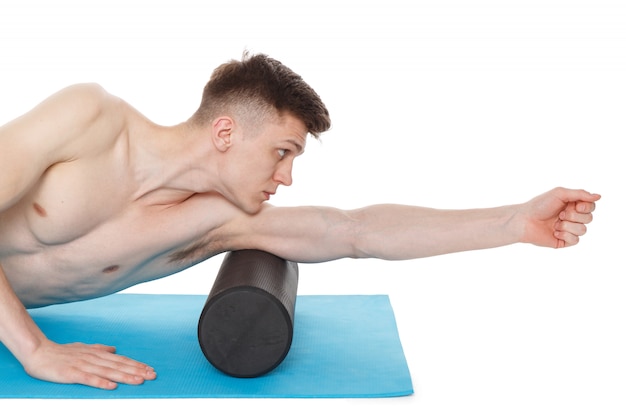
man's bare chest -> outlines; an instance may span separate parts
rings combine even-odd
[[[131,202],[133,185],[124,169],[119,168],[117,164],[108,163],[111,158],[103,156],[99,158],[56,164],[47,170],[38,182],[13,210],[22,215],[35,239],[45,245],[56,245],[68,243],[88,234],[126,211]]]
[[[35,238],[35,233],[30,234],[27,224],[10,230],[5,236],[16,236],[21,242],[21,250],[0,254],[0,262],[15,291],[25,304],[32,306],[60,302],[75,301],[109,294],[140,283],[171,275],[219,252],[211,247],[210,232],[194,227],[175,212],[167,213],[131,207],[112,218],[97,225],[87,232],[63,243],[43,244]],[[191,249],[197,256],[182,261],[174,254],[187,252]]]
[[[0,261],[16,291],[26,297],[37,291],[43,296],[79,299],[95,296],[174,273],[221,251],[211,238],[211,233],[218,223],[219,198],[199,195],[178,204],[166,205],[152,205],[134,199],[132,186],[122,174],[118,178],[102,180],[92,172],[61,166],[46,173],[38,184],[17,204],[0,215]],[[190,253],[189,257],[181,260],[180,253]]]

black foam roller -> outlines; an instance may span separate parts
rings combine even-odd
[[[210,363],[221,371],[231,376],[247,378],[259,376],[269,372],[275,368],[283,361],[290,349],[293,336],[294,314],[298,281],[298,265],[266,252],[255,250],[242,250],[228,253],[224,259],[201,314],[198,325],[198,338],[202,351]]]

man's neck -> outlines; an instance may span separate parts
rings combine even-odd
[[[139,133],[131,152],[131,164],[134,168],[134,175],[139,187],[136,194],[136,199],[142,199],[151,205],[170,205],[180,203],[195,194],[209,192],[213,190],[212,159],[214,150],[206,133],[186,122],[172,127],[165,127],[153,125],[146,129],[145,133]]]

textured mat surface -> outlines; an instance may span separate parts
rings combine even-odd
[[[54,384],[30,378],[4,346],[0,345],[0,397],[9,398],[263,398],[292,398],[389,397],[413,394],[412,383],[398,334],[391,304],[386,295],[297,296],[294,335],[290,353],[275,370],[259,378],[242,379],[226,376],[211,366],[202,353],[197,340],[197,321],[207,297],[195,295],[163,295],[117,294],[95,300],[31,310],[32,316],[49,338],[61,343],[79,341],[87,343],[101,343],[116,346],[118,353],[137,359],[154,367],[159,377],[140,386],[120,385],[116,390],[108,392],[82,386]]]

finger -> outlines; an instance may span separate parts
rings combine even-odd
[[[80,343],[73,343],[73,345],[80,347],[81,345],[84,349],[84,352],[92,354],[103,358],[108,361],[118,362],[123,365],[134,366],[138,368],[153,369],[148,365],[146,364],[119,354],[115,354],[117,348],[110,346],[99,344],[92,344],[90,345],[84,344]]]
[[[150,379],[155,379],[156,373],[151,378],[147,375],[144,376],[136,374],[132,370],[110,366],[107,364],[101,365],[88,362],[80,362],[66,371],[65,380],[71,383],[76,383],[109,390],[117,387],[119,383],[130,385],[139,385]]]
[[[74,383],[89,386],[96,388],[107,390],[112,390],[118,388],[118,383],[111,380],[92,373],[86,372],[82,370],[75,368],[66,370],[69,383]]]
[[[597,205],[593,202],[584,202],[580,201],[582,202],[577,202],[575,206],[575,210],[580,213],[591,213],[595,210],[596,206]]]
[[[100,344],[87,344],[80,342],[74,342],[67,345],[73,346],[77,348],[82,348],[86,350],[92,349],[104,351],[110,353],[114,353],[116,352],[116,348],[117,347]]]
[[[90,345],[85,345],[85,346],[98,349],[103,350],[110,352],[114,352],[116,351],[116,347],[107,345],[99,344],[88,344]]]
[[[556,225],[555,230],[572,234],[578,236],[583,236],[587,232],[587,228],[585,224],[578,222],[565,221],[561,221]]]
[[[577,223],[562,221],[557,224],[555,228],[554,236],[558,240],[557,244],[557,248],[568,247],[578,244],[581,236],[582,236],[586,233],[587,229],[585,225],[581,223]]]
[[[110,368],[92,365],[76,367],[67,370],[64,379],[69,383],[73,383],[85,385],[108,390],[116,389],[119,383],[130,385],[139,385],[146,381],[144,378],[123,373]]]
[[[561,248],[568,247],[576,245],[580,241],[579,236],[573,234],[568,232],[562,231],[554,231],[554,235],[557,240],[557,248]]]
[[[591,193],[581,189],[577,190],[573,190],[564,188],[558,188],[554,191],[556,191],[558,197],[565,202],[575,202],[579,201],[590,202],[594,202],[598,201],[601,197],[599,194]]]
[[[593,221],[593,215],[589,212],[578,212],[580,211],[566,209],[559,213],[559,219],[563,221],[567,221],[569,222],[587,224]]]
[[[144,383],[148,378],[141,375],[135,374],[132,370],[120,368],[106,364],[104,365],[89,364],[82,367],[81,372],[85,374],[85,377],[99,384],[101,380],[109,381],[116,384],[121,383],[129,385],[139,385]],[[112,384],[105,384],[105,386],[112,386]]]
[[[113,354],[102,354],[92,361],[96,365],[106,369],[111,369],[113,375],[120,375],[125,379],[112,378],[118,382],[131,383],[140,383],[146,380],[151,380],[156,378],[156,374],[153,368],[145,364],[121,355]],[[126,376],[130,376],[129,380]]]

